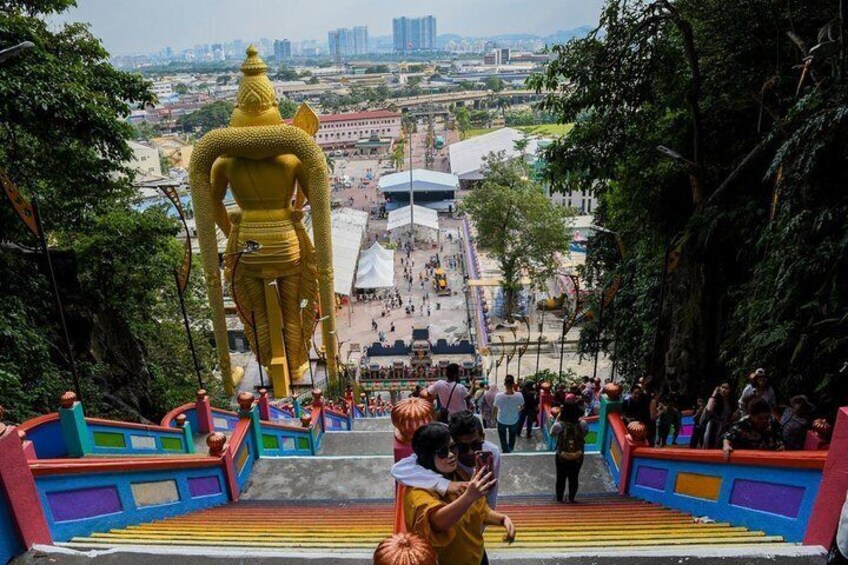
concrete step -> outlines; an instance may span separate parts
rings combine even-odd
[[[394,458],[390,455],[343,455],[345,456],[291,457],[258,460],[254,466],[248,485],[242,495],[243,500],[311,501],[328,500],[386,500],[394,497],[394,483],[390,473]],[[513,453],[504,456],[499,481],[499,497],[547,496],[553,499],[555,482],[555,466],[553,453]],[[580,479],[580,493],[606,493],[615,491],[601,456],[591,454],[586,456]]]
[[[394,431],[344,431],[342,432],[328,432],[324,434],[318,454],[320,456],[369,455],[392,455]]]
[[[352,432],[327,432],[323,437],[318,456],[375,455],[392,455],[394,431],[360,431],[356,430]],[[530,439],[523,435],[516,440],[514,452],[519,453],[534,453],[547,451],[547,447],[539,430],[535,428]],[[486,439],[499,446],[500,444],[497,429],[486,429]]]
[[[354,418],[353,429],[356,431],[393,431],[393,428],[390,417],[379,417],[375,418]]]

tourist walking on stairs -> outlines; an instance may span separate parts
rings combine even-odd
[[[511,453],[514,449],[517,435],[519,431],[518,427],[520,415],[524,401],[522,395],[515,392],[515,381],[513,376],[509,374],[504,379],[505,392],[496,394],[494,405],[494,411],[497,422],[498,435],[503,453]]]
[[[515,538],[516,532],[515,527],[509,517],[491,509],[484,498],[497,482],[487,465],[477,469],[470,477],[457,467],[456,445],[451,437],[448,426],[436,422],[421,426],[412,437],[412,447],[419,464],[451,481],[468,481],[467,487],[462,494],[441,496],[434,492],[416,488],[406,490],[403,499],[404,520],[407,530],[420,536],[433,546],[437,553],[439,565],[465,565],[488,564],[483,537],[484,525],[502,525],[506,532],[504,541],[511,543]]]
[[[585,438],[588,433],[588,426],[585,421],[580,420],[581,410],[577,402],[573,401],[568,401],[563,404],[557,420],[551,428],[551,436],[556,438],[555,462],[556,468],[556,482],[555,486],[556,500],[563,503],[566,483],[568,481],[568,502],[575,502],[579,484],[579,475],[584,459]]]

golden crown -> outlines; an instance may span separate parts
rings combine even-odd
[[[246,51],[247,56],[240,68],[244,75],[240,83],[235,106],[247,115],[256,116],[278,105],[273,87],[267,76],[268,65],[259,57],[258,50],[251,44]]]

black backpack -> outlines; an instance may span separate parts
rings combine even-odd
[[[563,428],[557,440],[556,453],[558,458],[569,461],[576,461],[583,457],[585,442],[583,434],[579,424],[575,423],[562,423]]]

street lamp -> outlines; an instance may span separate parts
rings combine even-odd
[[[19,55],[24,51],[35,46],[33,42],[29,41],[25,41],[18,44],[8,48],[0,50],[0,63]]]

